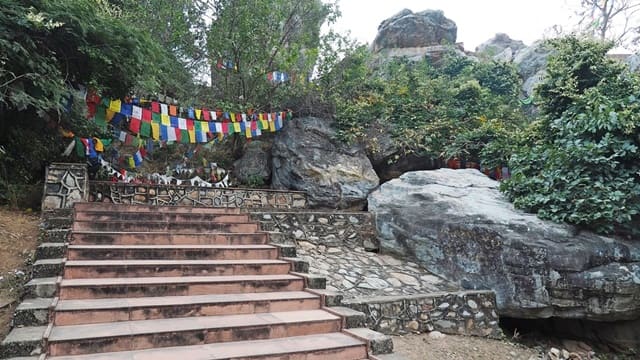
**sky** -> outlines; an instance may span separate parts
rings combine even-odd
[[[377,27],[384,20],[406,8],[416,12],[431,9],[443,10],[446,17],[454,21],[457,25],[458,31],[457,42],[463,42],[466,50],[473,51],[477,46],[500,32],[508,34],[512,39],[521,40],[527,45],[543,37],[545,31],[555,25],[560,25],[567,31],[575,21],[574,9],[579,0],[411,0],[339,0],[339,6],[342,13],[341,19],[334,25],[334,29],[340,32],[350,31],[353,38],[363,43],[372,43],[377,33]]]

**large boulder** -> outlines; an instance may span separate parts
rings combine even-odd
[[[364,141],[367,155],[372,164],[375,171],[382,182],[396,178],[406,172],[420,170],[433,170],[441,167],[439,160],[431,156],[419,155],[414,153],[408,154],[403,151],[392,138],[392,134],[382,120],[376,120],[369,127]]]
[[[541,40],[528,47],[523,48],[515,54],[513,61],[517,68],[519,74],[523,81],[523,91],[527,96],[531,96],[535,88],[543,79],[546,73],[547,60],[552,51]]]
[[[262,141],[253,141],[248,143],[242,157],[234,162],[234,168],[233,173],[242,184],[251,185],[255,185],[268,184],[271,177],[271,159],[270,144]]]
[[[522,41],[511,39],[507,34],[501,33],[497,33],[494,37],[479,45],[476,49],[476,54],[499,61],[511,62],[515,54],[526,46]]]
[[[629,67],[630,71],[635,72],[640,72],[640,53],[636,53],[626,58],[625,62],[626,62]]]
[[[603,321],[633,320],[640,318],[640,243],[629,242],[579,231],[575,227],[541,220],[534,215],[517,210],[503,196],[498,189],[499,184],[474,169],[457,170],[441,169],[432,171],[411,172],[382,185],[369,195],[369,210],[375,214],[381,250],[393,252],[408,258],[414,258],[432,272],[467,289],[490,289],[495,291],[500,315],[518,318],[547,318],[551,317]]]
[[[443,11],[439,10],[426,10],[421,12],[413,13],[411,10],[405,9],[388,19],[384,20],[378,27],[378,33],[373,43],[373,51],[378,53],[381,49],[404,48],[417,48],[448,44],[455,44],[457,35],[457,26],[453,21],[445,17]]]
[[[367,195],[379,184],[379,180],[366,154],[362,145],[346,145],[336,139],[336,133],[329,120],[311,117],[293,119],[275,136],[272,152],[272,189],[282,189],[301,190],[307,193],[310,206],[315,207],[345,209],[363,209],[366,205]]]

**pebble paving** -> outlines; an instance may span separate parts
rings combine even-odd
[[[310,273],[326,276],[327,282],[327,289],[340,292],[347,298],[378,296],[394,296],[456,291],[460,290],[457,286],[433,275],[415,263],[401,260],[392,256],[365,251],[363,247],[329,247],[304,241],[298,241],[297,246],[298,257],[305,259],[310,265]]]

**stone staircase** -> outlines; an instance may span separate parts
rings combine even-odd
[[[365,321],[365,314],[343,307],[326,307],[323,292],[308,289],[324,285],[313,276],[301,272],[309,266],[295,256],[295,247],[270,244],[268,233],[260,231],[259,226],[238,209],[117,205],[100,203],[76,203],[70,240],[62,263],[63,274],[55,280],[56,294],[48,309],[49,324],[43,334],[43,354],[40,359],[62,360],[99,359],[266,359],[343,359],[386,358],[392,347],[390,338],[362,327]]]

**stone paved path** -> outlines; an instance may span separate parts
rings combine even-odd
[[[327,289],[342,292],[345,298],[351,298],[363,296],[407,295],[460,290],[457,286],[435,276],[413,262],[406,262],[389,255],[382,255],[366,251],[361,247],[329,247],[298,240],[297,247],[298,256],[309,262],[310,266],[310,273],[324,275],[327,279]]]

